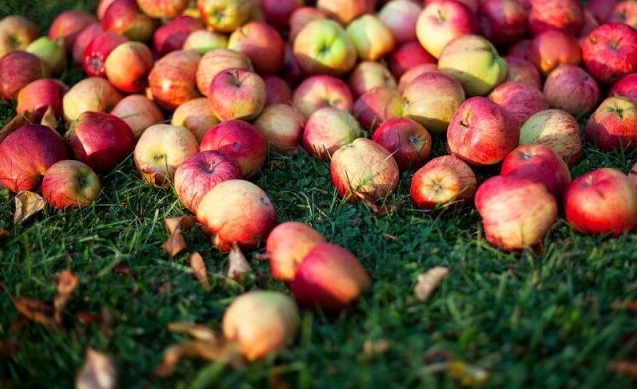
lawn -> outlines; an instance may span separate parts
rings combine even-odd
[[[28,221],[13,225],[14,197],[5,189],[0,189],[0,228],[6,231],[0,242],[0,388],[70,388],[89,347],[112,357],[119,373],[120,388],[455,388],[463,385],[443,364],[458,361],[489,373],[481,388],[628,388],[636,381],[609,368],[615,360],[637,360],[637,312],[629,302],[637,301],[637,235],[631,233],[615,238],[579,235],[562,217],[548,233],[541,248],[510,254],[491,247],[483,237],[480,218],[473,207],[426,212],[415,208],[408,193],[412,170],[402,174],[399,189],[388,200],[394,211],[378,216],[362,203],[347,204],[338,198],[330,180],[328,164],[303,153],[292,158],[271,153],[263,170],[254,182],[267,191],[278,212],[278,221],[296,220],[311,224],[333,242],[346,247],[358,257],[372,278],[372,285],[353,307],[333,317],[314,310],[301,310],[301,332],[291,348],[239,370],[199,360],[186,360],[168,377],[157,377],[153,372],[166,348],[189,337],[167,331],[168,323],[186,321],[219,328],[224,309],[240,294],[251,289],[272,289],[289,293],[286,285],[270,277],[268,263],[257,258],[262,249],[246,253],[256,275],[244,284],[223,282],[228,258],[214,250],[198,228],[184,232],[188,250],[171,259],[160,247],[168,236],[163,219],[189,215],[171,190],[159,190],[143,182],[130,157],[114,171],[102,176],[103,192],[96,203],[82,210],[56,211],[48,207]],[[55,275],[68,268],[81,279],[63,314],[63,329],[54,329],[22,319],[13,304],[18,295],[51,302],[56,294]],[[29,16],[45,32],[56,14],[71,7],[90,9],[91,1],[42,1],[2,0],[0,18],[12,12]],[[627,172],[637,155],[620,152],[605,154],[587,145],[584,160],[571,171],[575,177],[597,167],[608,166]],[[412,294],[418,275],[435,266],[448,266],[450,273],[428,302],[419,302]],[[203,254],[213,286],[205,291],[192,275],[188,255],[195,250]],[[14,103],[0,103],[0,126],[14,116]],[[80,71],[73,68],[62,77],[69,85],[83,77]],[[482,179],[497,172],[493,168],[476,170]],[[444,147],[438,139],[435,151],[440,154]]]

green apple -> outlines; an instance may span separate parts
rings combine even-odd
[[[365,14],[354,20],[349,23],[346,28],[347,35],[350,37],[354,44],[359,58],[363,60],[376,61],[393,50],[395,46],[395,39],[390,29],[380,20],[378,16],[371,14]]]
[[[300,30],[293,43],[293,54],[303,71],[309,74],[313,74],[322,73],[337,76],[342,76],[346,74],[355,66],[357,58],[356,47],[341,25],[335,21],[330,19],[319,19],[310,22]]]

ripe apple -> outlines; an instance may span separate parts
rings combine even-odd
[[[583,8],[579,1],[575,0],[530,0],[531,8],[529,16],[529,26],[531,34],[535,36],[545,31],[552,30],[560,30],[574,37],[579,36],[581,30],[584,23],[584,15]]]
[[[233,158],[219,151],[209,150],[196,153],[186,158],[176,169],[174,173],[174,189],[181,203],[191,212],[196,213],[197,209],[202,198],[207,192],[220,182],[232,179],[243,179],[243,175],[239,166]]]
[[[221,48],[227,48],[228,44],[228,38],[226,35],[212,31],[201,29],[191,32],[184,41],[182,48],[184,50],[193,50],[202,55],[214,49]]]
[[[6,53],[17,50],[23,50],[34,40],[40,35],[36,25],[26,17],[19,15],[8,15],[0,20],[0,58],[2,58]]]
[[[298,34],[302,29],[306,25],[310,22],[314,20],[321,19],[327,19],[328,17],[327,13],[322,10],[312,6],[303,6],[295,10],[294,10],[290,16],[289,22],[290,28],[288,40],[291,42],[293,42]]]
[[[327,242],[325,237],[318,231],[307,224],[295,221],[288,221],[280,224],[273,228],[266,240],[266,251],[264,257],[269,260],[271,271],[274,278],[288,283],[292,282],[295,277],[297,268],[307,255],[317,244]]]
[[[620,23],[607,23],[600,26],[590,33],[584,41],[582,45],[582,56],[587,72],[591,75],[601,84],[610,85],[623,76],[637,71],[637,31],[626,24]]]
[[[71,49],[72,53],[73,63],[81,67],[86,49],[92,40],[98,35],[105,31],[102,26],[100,22],[94,22],[83,28],[77,36]]]
[[[374,12],[375,0],[317,0],[316,7],[327,14],[331,18],[335,20],[342,25],[345,26],[358,17],[365,14]]]
[[[288,83],[282,78],[276,75],[270,74],[265,74],[262,78],[266,88],[266,106],[274,104],[290,104],[292,101],[292,91]]]
[[[320,108],[329,107],[338,108],[347,111],[351,110],[353,106],[353,98],[351,90],[343,80],[334,76],[320,74],[307,77],[294,89],[292,99],[294,107],[307,118]]]
[[[409,69],[403,73],[399,80],[397,88],[399,92],[404,93],[408,85],[414,80],[421,75],[425,73],[434,72],[443,73],[438,70],[437,64],[433,63],[426,63],[417,65]],[[462,88],[462,86],[459,87]],[[464,95],[464,89],[463,92]]]
[[[102,20],[107,9],[115,0],[98,0],[97,3],[96,15],[98,19],[98,20]]]
[[[508,153],[518,146],[520,131],[507,112],[496,103],[485,97],[476,96],[470,98],[463,102],[457,110],[448,127],[447,134],[447,141],[450,152],[471,165],[478,166],[493,165],[502,161]]]
[[[358,58],[362,60],[376,61],[393,50],[396,44],[395,39],[390,29],[374,14],[365,14],[353,20],[346,26],[346,33],[351,39],[356,49]]]
[[[482,34],[493,43],[497,45],[506,45],[514,43],[524,38],[527,32],[527,26],[529,14],[526,8],[517,0],[487,0],[481,3],[478,14]]]
[[[631,151],[637,149],[637,103],[627,98],[615,96],[612,96],[605,99],[590,116],[586,124],[585,131],[586,140],[590,143],[595,145],[601,150],[607,152],[619,148],[627,151]]]
[[[389,29],[392,33],[395,39],[397,44],[401,44],[416,40],[416,26],[418,17],[422,11],[422,5],[417,2],[409,0],[394,0],[385,3],[378,12],[377,16]]]
[[[196,210],[196,217],[211,236],[211,244],[220,251],[229,251],[234,244],[244,249],[255,248],[262,240],[266,238],[276,223],[277,214],[274,207],[265,191],[250,181],[235,179],[231,179],[218,183],[203,196]]]
[[[148,46],[141,42],[133,41],[129,41],[121,44],[112,51],[107,58],[104,64],[105,74],[108,80],[118,89],[124,92],[131,93],[139,93],[144,91],[148,84],[148,76],[154,64],[153,54]]]
[[[531,43],[531,39],[526,38],[522,39],[511,45],[509,47],[507,51],[507,56],[511,56],[520,57],[528,60],[528,55]]]
[[[288,104],[278,103],[266,106],[254,123],[268,140],[268,144],[270,149],[282,155],[293,155],[298,154],[305,124],[304,123],[305,117],[292,106]]]
[[[374,132],[372,138],[373,141],[381,145],[391,153],[396,161],[400,170],[416,169],[422,166],[430,157],[433,143],[430,133],[420,124],[408,118],[392,118],[382,122]]]
[[[109,81],[100,77],[89,77],[81,80],[70,88],[63,98],[63,112],[65,120],[69,122],[76,120],[80,114],[87,111],[100,112],[109,112],[123,97]]]
[[[84,52],[82,62],[82,66],[86,74],[90,77],[96,76],[99,77],[105,76],[105,71],[104,64],[109,54],[118,46],[128,40],[127,38],[112,31],[104,31],[93,38],[87,46]]]
[[[87,164],[98,173],[105,173],[110,171],[132,153],[135,147],[135,137],[130,127],[121,119],[108,113],[87,111],[79,115],[77,119],[71,123],[70,127],[66,134],[67,141],[76,159]]]
[[[20,90],[25,86],[35,80],[49,77],[52,71],[47,64],[35,55],[24,51],[11,51],[0,58],[0,100],[10,100],[16,98]]]
[[[145,130],[152,125],[160,123],[165,120],[164,114],[154,102],[143,95],[139,94],[133,94],[125,97],[117,103],[110,113],[126,122],[133,132],[137,140]]]
[[[608,21],[608,19],[612,13],[615,6],[618,2],[618,0],[590,0],[584,5],[585,9],[591,12],[595,18],[597,20],[601,23],[604,23]]]
[[[39,122],[48,108],[52,108],[54,115],[58,118],[62,118],[62,99],[68,88],[63,82],[56,79],[48,78],[43,78],[31,82],[22,88],[17,95],[17,99],[16,113],[19,115],[32,114],[34,122]]]
[[[479,7],[481,0],[454,0],[463,4],[469,8],[469,10],[475,14],[477,14],[479,10]],[[427,6],[431,3],[444,1],[448,1],[446,0],[423,0],[422,2],[423,6]],[[529,0],[519,0],[523,2]]]
[[[403,110],[404,100],[400,93],[394,88],[386,86],[378,86],[358,97],[354,104],[352,111],[353,116],[357,119],[363,128],[371,132],[375,130],[381,123],[389,119],[403,117]]]
[[[518,175],[500,175],[489,178],[480,185],[476,191],[475,200],[476,207],[481,217],[486,240],[492,245],[507,251],[520,250],[540,243],[550,228],[558,220],[558,211],[557,202],[553,195],[549,193],[544,184]]]
[[[298,9],[304,6],[305,0],[260,0],[259,5],[264,18],[267,23],[272,26],[280,32],[289,32],[290,28],[290,19],[293,12]]]
[[[178,106],[187,101],[200,96],[196,83],[196,76],[197,70],[201,56],[193,51],[177,50],[167,54],[155,62],[153,67],[150,72],[148,77],[149,85],[154,101],[162,108],[169,111],[174,111]]]
[[[214,77],[219,73],[224,70],[232,68],[240,68],[248,70],[253,70],[250,59],[244,54],[236,51],[224,48],[211,50],[202,56],[196,71],[196,80],[197,88],[202,95],[208,96],[210,85]]]
[[[158,27],[153,35],[153,44],[155,51],[160,58],[173,51],[182,50],[185,42],[189,35],[194,31],[203,30],[205,26],[201,19],[191,17],[191,16],[183,15],[185,16],[179,16]]]
[[[137,0],[137,3],[142,11],[151,18],[158,19],[172,19],[180,16],[188,7],[190,3],[190,0]],[[105,13],[108,14],[108,9]]]
[[[15,193],[25,190],[33,190],[39,185],[42,177],[48,167],[61,160],[69,158],[68,150],[63,138],[58,133],[43,125],[37,124],[29,124],[19,128],[4,138],[0,144],[0,183],[6,188]]]
[[[627,176],[632,183],[636,190],[637,190],[637,161],[631,168],[627,175]]]
[[[215,76],[210,85],[210,90],[208,96],[208,100],[213,113],[218,118],[222,121],[237,119],[241,119],[249,121],[257,117],[264,108],[267,95],[265,84],[262,79],[257,73],[247,70],[239,68],[230,68],[220,72]]]
[[[95,15],[79,10],[66,10],[56,16],[50,26],[48,32],[48,37],[52,40],[57,40],[61,38],[66,51],[71,52],[77,37],[83,29],[93,23],[99,22]]]
[[[249,20],[258,6],[256,1],[215,0],[197,0],[197,5],[201,18],[210,29],[223,33],[231,33]]]
[[[87,207],[99,197],[101,190],[101,185],[98,175],[85,163],[75,160],[61,160],[50,166],[45,172],[43,177],[41,190],[44,200],[55,209],[76,208]]]
[[[609,96],[620,96],[629,98],[637,103],[637,73],[631,73],[622,77],[615,82],[612,86],[609,92]]]
[[[319,159],[327,159],[338,149],[363,135],[363,131],[359,123],[356,119],[350,112],[333,107],[325,107],[319,109],[309,116],[305,125],[302,138],[302,145],[308,153]]]
[[[218,118],[213,113],[207,98],[205,97],[199,97],[185,102],[178,106],[173,113],[171,120],[171,124],[186,127],[193,133],[199,142],[200,142],[206,132],[212,127],[220,122]]]
[[[532,115],[538,112],[549,108],[549,104],[544,94],[535,87],[525,83],[519,82],[504,82],[495,88],[488,96],[489,99],[495,102],[507,111],[509,115],[514,121],[516,126],[519,127]]]
[[[416,171],[412,177],[410,185],[410,194],[412,199],[418,208],[423,209],[433,209],[437,207],[446,206],[454,204],[462,205],[467,204],[473,200],[477,187],[477,179],[473,171],[470,166],[459,158],[452,155],[444,155],[435,158],[425,164]]]
[[[397,86],[396,80],[388,68],[380,62],[374,61],[360,61],[354,68],[350,74],[347,81],[348,85],[354,96],[358,97],[368,91],[376,87],[382,86],[394,88]]]
[[[520,145],[527,144],[543,144],[552,148],[554,152],[567,162],[571,167],[579,163],[582,158],[583,152],[583,141],[580,132],[580,127],[576,119],[569,113],[563,110],[557,109],[548,109],[539,112],[533,115],[526,120],[520,129],[520,136],[519,141]]]
[[[52,40],[47,36],[43,36],[38,38],[32,42],[26,47],[25,51],[34,54],[44,61],[51,70],[52,74],[59,75],[66,69],[67,63],[67,54],[63,43],[63,39],[61,38],[57,40]]]
[[[637,4],[633,1],[623,1],[616,4],[612,12],[607,21],[607,22],[611,22],[624,23],[629,25],[634,28],[637,28]]]
[[[544,83],[543,92],[549,104],[552,108],[562,109],[570,113],[578,119],[587,115],[596,107],[599,100],[600,94],[599,87],[596,81],[583,69],[577,66],[571,65],[561,65],[549,74]]]
[[[437,58],[440,58],[443,48],[455,38],[466,35],[479,33],[480,29],[477,17],[466,5],[457,1],[447,0],[442,1],[437,1],[427,4],[419,15],[416,26],[416,34],[419,41],[425,50]]]
[[[255,71],[261,74],[276,73],[282,69],[284,63],[285,49],[284,41],[279,32],[271,26],[264,22],[256,21],[252,21],[238,28],[230,34],[227,47],[229,49],[241,52],[247,55],[251,61]]]
[[[417,40],[412,40],[397,47],[389,54],[388,58],[389,66],[394,76],[398,79],[410,69],[422,64],[437,64],[437,58],[428,53]]]
[[[318,308],[329,313],[335,313],[345,308],[355,302],[369,286],[370,279],[366,271],[357,258],[349,251],[341,246],[330,243],[319,243],[311,249],[296,269],[296,274],[291,284],[291,291],[301,306]]]
[[[626,175],[614,168],[599,168],[581,176],[573,181],[566,189],[563,199],[566,220],[570,223],[573,228],[583,234],[606,234],[616,237],[625,232],[632,231],[637,224],[637,190]]]
[[[102,19],[102,24],[105,30],[114,32],[124,36],[133,41],[146,42],[152,37],[158,25],[158,21],[144,13],[140,9],[136,0],[114,0],[106,10]]]
[[[222,152],[236,160],[245,178],[253,178],[259,173],[264,164],[267,157],[267,139],[256,126],[248,122],[241,120],[229,120],[220,123],[209,129],[202,138],[199,149],[200,151],[213,150]]]
[[[523,82],[535,87],[540,91],[542,88],[542,80],[539,71],[532,62],[522,57],[507,55],[504,58],[507,63],[507,75],[505,81]]]
[[[547,30],[533,37],[529,49],[528,58],[538,69],[545,76],[558,66],[566,64],[577,65],[581,62],[582,56],[580,46],[577,40],[572,36],[561,30]]]

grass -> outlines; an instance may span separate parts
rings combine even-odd
[[[70,388],[88,346],[111,355],[118,366],[121,388],[282,388],[282,381],[290,388],[456,388],[462,385],[446,372],[433,373],[431,367],[440,361],[461,360],[490,372],[483,388],[626,388],[636,383],[608,368],[612,360],[637,358],[637,324],[634,311],[616,308],[616,303],[637,300],[637,235],[625,234],[616,239],[576,234],[563,218],[548,233],[541,252],[506,253],[488,246],[482,234],[479,215],[472,209],[425,212],[414,208],[409,197],[410,172],[404,173],[398,191],[389,199],[398,209],[384,216],[374,215],[365,205],[344,203],[335,195],[327,165],[304,154],[295,157],[271,156],[256,183],[268,192],[279,213],[279,221],[298,220],[311,224],[331,241],[344,246],[358,256],[374,280],[371,287],[354,307],[333,318],[310,310],[302,310],[302,330],[293,347],[240,371],[201,361],[184,361],[170,377],[158,378],[152,374],[167,346],[187,338],[167,331],[168,322],[192,321],[218,328],[224,310],[242,291],[260,287],[288,292],[286,286],[270,278],[267,263],[256,260],[258,250],[247,254],[258,276],[247,285],[231,287],[218,284],[208,291],[203,290],[190,273],[187,252],[171,260],[159,247],[167,236],[162,219],[188,214],[171,191],[157,190],[142,182],[130,158],[102,179],[104,191],[96,203],[83,210],[55,211],[49,208],[24,224],[13,225],[13,195],[0,189],[0,224],[10,235],[0,239],[0,280],[6,289],[0,295],[0,345],[16,345],[15,352],[0,352],[0,388]],[[11,300],[12,296],[28,296],[49,302],[53,300],[55,274],[68,267],[82,280],[64,313],[65,328],[58,332],[36,324],[17,326],[20,317]],[[0,16],[17,11],[37,21],[43,32],[58,11],[73,6],[90,8],[90,2],[52,1],[39,4],[11,0],[0,3]],[[420,303],[412,296],[417,275],[436,265],[448,266],[451,272],[428,303]],[[572,170],[576,176],[599,166],[612,166],[627,172],[637,155],[621,153],[605,154],[588,147],[584,161]],[[224,273],[227,258],[214,250],[197,229],[186,232],[189,250],[202,252],[210,273]],[[112,317],[110,331],[77,316],[81,313],[99,314],[106,309]],[[364,353],[366,343],[389,342],[384,353]],[[5,123],[14,113],[12,104],[1,104],[0,121]],[[76,70],[63,77],[70,84],[81,76]],[[482,178],[494,171],[480,170]]]

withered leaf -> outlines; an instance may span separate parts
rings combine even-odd
[[[447,275],[449,271],[448,268],[444,267],[437,266],[428,270],[427,272],[419,275],[417,284],[414,289],[414,294],[417,300],[421,302],[426,302]]]
[[[168,328],[169,331],[179,333],[184,333],[197,340],[218,341],[222,336],[217,332],[210,327],[205,325],[195,323],[185,322],[172,322],[174,323],[169,323]]]
[[[40,124],[44,125],[48,127],[54,131],[57,131],[57,128],[59,124],[58,120],[56,117],[52,106],[49,106],[46,110],[40,122]]]
[[[15,197],[15,212],[13,221],[15,225],[23,222],[35,214],[43,210],[46,204],[45,200],[37,193],[29,191],[19,191]]]
[[[182,360],[196,358],[227,364],[235,368],[240,368],[246,365],[237,343],[229,342],[222,339],[218,340],[197,340],[171,346],[165,351],[163,360],[161,364],[155,368],[154,374],[161,377],[167,376],[173,372],[175,368]]]
[[[235,242],[228,256],[229,266],[227,276],[232,279],[238,282],[242,282],[248,273],[249,274],[251,271],[251,267],[246,258]]]
[[[72,294],[79,284],[79,278],[68,269],[66,269],[58,274],[56,280],[57,294],[54,299],[54,318],[58,323],[62,324],[62,313],[68,302]]]
[[[610,363],[610,367],[614,372],[631,377],[637,379],[637,362],[633,361],[623,360],[617,360],[619,361],[614,361]]]
[[[390,342],[386,339],[382,339],[374,341],[370,340],[366,340],[363,345],[362,355],[361,356],[363,360],[369,360],[373,358],[378,355],[386,353],[390,347]]]
[[[211,287],[210,283],[208,279],[206,267],[204,261],[202,257],[198,252],[193,252],[190,257],[190,264],[194,275],[196,279],[200,282],[202,286],[205,290],[209,290]]]
[[[107,355],[89,348],[87,350],[84,364],[76,376],[75,385],[75,389],[112,389],[116,388],[117,382],[117,371],[111,358]]]
[[[185,240],[181,232],[191,227],[194,223],[194,218],[190,216],[186,216],[184,217],[168,218],[164,220],[165,225],[169,233],[169,237],[167,239],[162,245],[162,249],[167,252],[170,256],[172,258],[187,248]]]
[[[18,296],[13,298],[13,302],[16,309],[21,314],[28,319],[54,329],[59,329],[60,327],[59,323],[53,318],[54,310],[51,305],[39,300],[27,297]]]
[[[489,379],[489,373],[485,369],[465,363],[461,361],[454,361],[449,363],[449,367],[450,375],[455,379],[459,381],[462,386],[475,386],[483,384]]]
[[[6,229],[0,227],[0,239],[6,237],[10,236],[9,230],[8,232]]]

